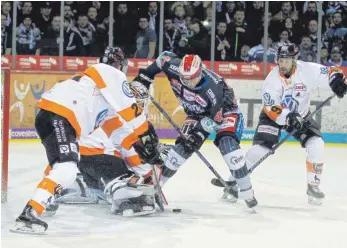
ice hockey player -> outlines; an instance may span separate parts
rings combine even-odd
[[[80,157],[78,141],[81,137],[89,134],[97,129],[100,134],[106,136],[123,125],[128,127],[134,131],[123,139],[124,145],[128,150],[133,146],[145,162],[154,162],[159,156],[156,149],[158,138],[155,133],[139,110],[129,87],[126,76],[122,70],[127,70],[127,59],[122,59],[124,55],[123,50],[116,48],[107,48],[105,52],[106,56],[99,63],[88,68],[80,75],[57,84],[50,90],[43,94],[37,106],[41,109],[35,120],[35,127],[46,150],[47,157],[52,169],[49,173],[38,185],[34,194],[20,215],[11,231],[26,233],[42,233],[48,229],[48,224],[38,218],[58,191],[74,182],[78,171],[77,166]],[[109,122],[107,129],[98,127],[107,118]]]
[[[97,203],[100,199],[112,204],[111,212],[117,214],[124,216],[138,216],[151,214],[155,212],[155,208],[154,204],[155,194],[153,184],[153,173],[151,164],[144,163],[133,147],[128,151],[124,146],[123,142],[124,138],[129,135],[129,130],[125,127],[120,127],[108,136],[100,135],[104,133],[97,129],[93,132],[85,137],[81,137],[79,142],[81,159],[78,164],[78,168],[81,173],[76,179],[75,188],[66,188],[62,191],[61,196],[56,199],[55,204],[51,204],[48,211],[56,211],[51,206],[60,203],[76,204],[87,203]],[[136,101],[142,116],[148,111],[149,96],[146,88],[141,84],[133,84],[131,89]],[[106,130],[109,123],[107,119],[99,128]],[[165,144],[160,144],[159,152],[164,152],[167,147]],[[160,177],[160,170],[159,165],[155,165],[156,175]],[[149,122],[150,128],[153,128]],[[145,88],[144,92],[141,88]]]
[[[162,167],[162,181],[164,183],[175,174],[179,167],[191,156],[194,151],[199,149],[210,134],[217,129],[217,135],[215,140],[215,144],[219,149],[232,174],[236,179],[240,190],[238,193],[240,199],[244,199],[249,207],[253,207],[257,204],[251,182],[247,172],[244,156],[239,146],[241,135],[243,131],[243,117],[238,107],[233,89],[229,88],[221,77],[210,70],[204,68],[200,57],[196,55],[186,55],[181,59],[173,53],[169,52],[163,52],[156,60],[156,61],[145,69],[140,69],[138,75],[131,83],[131,84],[140,82],[148,88],[153,83],[155,75],[163,71],[168,79],[175,95],[184,109],[187,117],[182,126],[181,129],[187,139],[178,136],[175,147],[170,149]]]
[[[324,161],[324,142],[321,137],[320,128],[314,119],[303,120],[310,112],[310,92],[318,87],[330,89],[340,98],[343,98],[347,91],[347,82],[342,70],[336,67],[329,68],[325,66],[314,63],[303,62],[297,60],[298,52],[298,48],[293,44],[287,44],[278,48],[277,55],[277,60],[278,66],[271,71],[265,80],[263,90],[263,109],[260,114],[258,124],[254,138],[253,145],[246,155],[246,160],[248,168],[250,168],[273,147],[272,146],[279,142],[281,131],[283,129],[289,132],[294,128],[299,130],[293,135],[307,151],[306,165],[307,171],[307,195],[311,204],[320,204],[325,195],[319,188]]]

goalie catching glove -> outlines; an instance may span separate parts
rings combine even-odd
[[[162,162],[160,158],[160,153],[157,149],[159,141],[159,139],[154,129],[153,125],[149,122],[149,126],[148,131],[140,135],[139,136],[139,141],[134,144],[133,146],[135,150],[143,161],[143,162],[151,164],[161,164]]]

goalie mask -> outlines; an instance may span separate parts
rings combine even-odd
[[[147,117],[148,114],[148,106],[150,101],[149,100],[149,93],[146,87],[141,83],[137,81],[134,81],[130,83],[130,87],[138,105],[144,112]]]
[[[128,61],[122,49],[118,47],[107,47],[105,50],[104,55],[100,57],[99,61],[102,63],[110,65],[118,69],[124,73],[126,74],[128,69]]]

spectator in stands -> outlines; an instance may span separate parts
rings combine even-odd
[[[223,5],[222,6],[223,10],[217,14],[217,19],[218,21],[222,21],[228,24],[230,24],[234,18],[234,15],[236,7],[236,2],[234,1],[223,1]]]
[[[252,30],[252,34],[259,26],[260,22],[261,21],[264,15],[264,7],[263,9],[264,2],[260,1],[253,1],[251,6],[250,9],[247,9],[247,16],[246,20],[250,30]]]
[[[189,37],[182,36],[181,40],[179,44],[180,48],[179,49],[180,55],[191,53],[199,54],[200,57],[204,60],[209,60],[210,58],[210,39],[207,31],[198,19],[192,19],[192,21],[188,29],[192,32],[193,36]]]
[[[307,28],[308,25],[311,20],[315,20],[318,21],[318,16],[317,3],[314,1],[309,1],[304,4],[304,13],[302,17],[300,17],[301,20],[304,28]]]
[[[104,20],[109,14],[109,1],[101,1],[103,2],[97,1],[93,1],[92,4],[93,7],[96,8],[98,15],[99,20]]]
[[[77,31],[80,35],[82,38],[83,43],[83,47],[85,51],[87,56],[90,56],[92,49],[93,40],[94,36],[94,33],[96,30],[93,25],[89,22],[87,15],[83,14],[81,14],[78,16],[77,25]]]
[[[346,34],[347,36],[347,28],[342,26],[342,16],[340,12],[335,12],[332,16],[333,23],[333,27],[329,28],[327,32],[327,36],[329,41],[329,47],[334,47],[338,46],[341,49],[346,49],[345,46],[346,48],[345,39],[344,41]]]
[[[231,52],[230,50],[231,48],[230,41],[227,36],[226,34],[227,26],[226,22],[224,22],[220,21],[217,26],[217,32],[215,42],[215,47],[216,45],[215,52],[215,60],[218,61],[223,61],[230,60],[230,56]]]
[[[108,45],[108,41],[109,21],[109,17],[106,17],[100,25],[98,25],[98,26],[95,33],[95,42],[92,50],[92,54],[91,55],[95,57],[100,57],[103,53],[105,49]]]
[[[74,19],[74,15],[75,15],[73,12],[72,7],[71,9],[71,5],[66,5],[65,3],[64,8],[64,18],[65,18],[72,24],[73,24],[75,23],[70,20]]]
[[[7,1],[1,1],[1,13],[5,15],[6,16],[5,25],[7,27],[9,27],[11,23],[12,19],[11,18],[11,2]]]
[[[117,10],[114,24],[114,45],[122,48],[126,54],[130,57],[133,55],[135,49],[134,48],[135,43],[134,42],[134,38],[136,34],[136,27],[137,27],[134,20],[135,19],[133,15],[128,12],[128,7],[127,3],[119,3],[117,7]]]
[[[184,6],[180,5],[177,5],[174,9],[174,20],[173,18],[174,25],[182,34],[183,35],[188,35],[188,29],[185,20],[185,11]]]
[[[295,21],[298,20],[298,12],[295,10],[293,10],[292,2],[286,1],[282,2],[281,3],[281,10],[277,14],[272,17],[272,21],[279,21],[283,22],[287,17],[289,17],[293,20]]]
[[[288,30],[284,29],[279,33],[279,38],[281,39],[277,42],[276,42],[274,46],[275,50],[277,50],[277,48],[285,44],[290,43]]]
[[[64,17],[64,56],[85,56],[84,48],[82,38],[79,33],[76,27],[70,24],[68,19]],[[41,55],[59,56],[60,33],[60,15],[55,15],[52,20],[51,26],[50,26],[45,34],[42,39],[40,47],[41,49]]]
[[[248,62],[249,60],[248,54],[251,48],[247,45],[243,45],[241,49],[240,58],[238,61],[241,62]]]
[[[155,31],[157,36],[159,36],[159,26],[160,22],[159,19],[160,17],[158,13],[158,2],[152,1],[150,2],[148,2],[148,12],[149,24],[149,28]]]
[[[261,40],[261,44],[251,48],[248,52],[248,61],[251,62],[263,62],[264,52],[264,45],[265,47],[264,40],[265,42],[264,36]],[[272,40],[270,36],[269,36],[267,40],[267,61],[271,63],[273,63],[275,62],[276,50],[270,46],[272,46]]]
[[[245,13],[244,9],[237,9],[235,12],[233,22],[232,22],[228,25],[227,32],[231,37],[231,48],[232,50],[231,59],[236,60],[240,59],[240,54],[241,48],[242,46],[247,44],[248,45],[250,41],[250,34],[248,30],[248,26],[246,22],[245,21]]]
[[[37,46],[38,41],[40,41],[41,37],[40,30],[32,25],[32,20],[30,16],[23,16],[23,20],[21,24],[17,27],[16,33],[17,45],[17,54],[22,55],[35,55],[33,54],[39,55],[39,50]]]
[[[329,56],[327,47],[322,47],[321,52],[321,59],[320,63],[323,65],[328,65],[328,56]]]
[[[151,29],[149,29],[149,21],[147,16],[143,17],[139,17],[139,24],[140,30],[137,32],[136,37],[136,49],[137,47],[134,57],[137,58],[142,58],[153,59],[155,54],[157,38],[155,31]]]
[[[93,26],[94,30],[96,30],[100,22],[99,18],[98,20],[98,16],[97,9],[94,7],[90,7],[88,10],[87,17],[88,15],[89,23]]]
[[[299,47],[300,49],[300,60],[307,62],[317,62],[316,56],[316,52],[314,50],[313,52],[312,42],[309,36],[308,35],[304,35],[301,39],[301,43]]]
[[[12,34],[10,31],[9,27],[6,26],[6,22],[7,18],[5,14],[1,14],[1,55],[9,55],[11,54],[12,40]]]
[[[285,30],[289,31],[288,32],[288,39],[292,42],[296,44],[298,44],[300,41],[300,27],[299,29],[298,25],[294,25],[293,20],[291,18],[287,17],[284,22]]]
[[[39,16],[36,17],[34,22],[36,27],[39,27],[41,34],[42,38],[47,31],[51,24],[52,20],[51,11],[52,11],[52,7],[50,2],[45,2],[41,5],[41,9],[40,7],[41,12]]]
[[[212,24],[212,7],[211,5],[209,6],[205,9],[205,18],[203,22],[203,25],[209,33],[210,35]]]
[[[334,47],[331,52],[330,55],[330,60],[329,58],[328,65],[331,66],[347,66],[347,61],[343,61],[341,54],[341,52],[339,48],[338,47]]]
[[[168,17],[164,19],[164,30],[163,45],[163,49],[166,51],[170,51],[176,53],[177,51],[179,42],[181,38],[181,32],[173,25],[173,21],[172,18]]]
[[[33,15],[32,14],[33,6],[32,7],[32,2],[28,1],[24,1],[21,10],[21,12],[18,12],[18,14],[17,23],[21,23],[23,21],[24,17],[29,16]]]

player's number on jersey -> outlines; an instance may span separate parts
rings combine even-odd
[[[134,111],[135,117],[136,117],[140,116],[142,112],[141,108],[139,108],[139,106],[135,103],[134,102],[131,106],[131,107]]]

